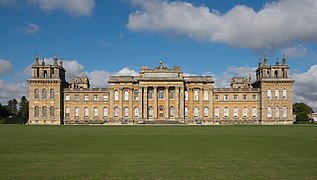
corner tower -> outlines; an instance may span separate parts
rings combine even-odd
[[[266,56],[264,56],[263,66],[260,58],[256,72],[256,80],[253,84],[254,87],[260,88],[260,117],[262,124],[292,124],[293,122],[292,106],[293,86],[294,80],[289,77],[289,67],[286,63],[286,58],[283,54],[282,65],[277,58],[275,65],[268,65],[268,60]]]
[[[34,63],[31,68],[32,70],[32,77],[27,81],[29,85],[29,117],[28,124],[50,124],[54,125],[63,124],[63,90],[67,87],[67,83],[65,80],[65,70],[63,67],[63,62],[61,58],[59,63],[55,54],[53,64],[49,64],[45,62],[44,57],[40,63],[39,60],[38,55],[36,55]]]

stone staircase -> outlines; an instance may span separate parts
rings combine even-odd
[[[176,124],[174,125],[181,124],[185,124],[187,123],[183,123],[175,120],[152,120],[154,121],[150,120],[152,121],[144,121],[144,123],[138,123],[141,124],[152,125],[150,124],[157,125],[162,124],[162,125],[166,124],[168,125],[172,125]]]

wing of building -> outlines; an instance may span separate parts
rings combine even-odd
[[[274,65],[268,65],[268,60],[264,56],[264,64],[259,59],[255,82],[251,82],[251,77],[233,77],[229,88],[214,88],[214,81],[212,76],[186,76],[177,65],[171,69],[165,66],[160,62],[159,66],[151,69],[143,65],[138,76],[109,76],[109,88],[90,88],[89,78],[85,76],[68,78],[68,83],[65,79],[65,72],[62,59],[58,62],[56,55],[53,64],[47,64],[44,60],[40,63],[37,55],[32,67],[32,77],[28,80],[29,86],[29,124],[115,124],[162,123],[207,124],[293,124],[292,105],[292,89],[294,80],[289,77],[289,67],[284,56],[280,65],[278,59]]]

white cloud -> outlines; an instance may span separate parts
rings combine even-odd
[[[7,60],[3,59],[0,59],[0,77],[5,74],[11,73],[13,72],[11,63]]]
[[[132,0],[132,4],[140,7],[140,10],[130,14],[127,26],[131,31],[144,31],[170,33],[184,35],[197,40],[225,43],[238,47],[257,49],[273,50],[278,47],[282,47],[295,41],[317,41],[317,0],[282,0],[265,4],[258,12],[251,7],[243,5],[237,5],[224,14],[220,14],[217,10],[210,9],[203,5],[199,6],[195,6],[190,3],[177,1],[173,2],[157,0]]]
[[[40,9],[50,12],[56,10],[60,10],[69,14],[76,16],[90,16],[94,7],[95,7],[95,0],[29,0],[30,3],[34,5],[39,6]]]
[[[16,4],[16,1],[14,0],[0,0],[0,7],[3,6],[8,6]]]
[[[282,53],[286,55],[287,57],[292,58],[301,58],[305,57],[308,53],[308,52],[307,48],[300,44],[292,47],[289,47],[282,49]]]
[[[29,35],[31,35],[41,31],[41,27],[40,26],[33,23],[28,23],[23,27],[18,27],[17,30]]]
[[[26,83],[14,83],[8,82],[1,80],[0,81],[0,90],[1,88],[0,95],[0,103],[5,104],[7,104],[8,101],[14,98],[15,98],[18,100],[20,100],[22,96],[26,96],[27,98],[27,93],[28,89]]]

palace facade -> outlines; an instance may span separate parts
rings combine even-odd
[[[159,66],[151,69],[143,65],[138,76],[110,76],[108,82],[109,88],[90,88],[89,78],[85,76],[70,78],[66,81],[62,58],[59,63],[55,55],[53,64],[47,64],[43,59],[40,63],[37,55],[32,66],[32,77],[28,80],[29,86],[29,124],[44,124],[48,125],[71,124],[129,124],[152,123],[217,124],[293,124],[292,105],[292,89],[294,80],[289,77],[289,67],[286,63],[285,54],[280,65],[278,59],[274,65],[269,65],[266,56],[263,63],[259,60],[256,72],[256,80],[251,83],[251,77],[233,77],[229,88],[214,88],[214,81],[212,76],[186,76],[177,65],[171,69],[165,66],[160,62]]]

